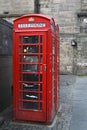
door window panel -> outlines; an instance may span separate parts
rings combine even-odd
[[[38,110],[38,102],[23,102],[23,108],[26,109],[33,109]]]
[[[38,62],[38,56],[23,56],[23,61],[26,62]]]
[[[23,67],[23,71],[26,72],[37,72],[38,70],[38,65],[28,64],[24,64]]]
[[[40,46],[40,53],[42,53],[42,46]]]
[[[40,74],[40,82],[42,82],[42,74]]]
[[[38,46],[23,46],[23,53],[38,53]]]
[[[40,61],[42,64],[42,56],[40,56]]]
[[[22,98],[26,100],[38,100],[38,93],[26,92],[25,93],[24,91],[23,96]]]
[[[40,110],[42,110],[42,103],[40,103]]]
[[[38,74],[23,74],[23,81],[36,82],[38,81]]]
[[[39,83],[35,84],[37,83],[30,83],[22,82],[24,83],[20,83],[20,89],[23,90],[38,91],[38,88],[40,88],[40,93],[42,90],[42,83],[38,84]]]
[[[42,36],[40,36],[40,42],[42,45]]]
[[[28,44],[37,44],[38,42],[38,36],[36,35],[32,36],[23,36],[23,43]]]
[[[39,84],[27,83],[21,83],[20,85],[20,89],[24,90],[37,91],[38,91]]]

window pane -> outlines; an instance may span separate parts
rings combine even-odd
[[[40,36],[40,43],[42,43],[42,36]]]
[[[40,74],[40,80],[42,83],[42,74]]]
[[[40,56],[40,61],[42,64],[42,56]]]
[[[40,53],[42,53],[42,46],[40,46]]]
[[[38,43],[38,36],[34,35],[36,36],[23,36],[23,43],[29,44],[27,43],[32,44],[33,43],[34,44]]]
[[[39,85],[38,84],[28,83],[21,83],[20,85],[20,89],[25,90],[27,90],[38,91],[38,87]]]
[[[40,84],[40,91],[42,91],[42,84]]]
[[[40,103],[40,110],[42,110],[42,103]]]
[[[40,100],[42,100],[42,94],[40,94]]]
[[[23,77],[23,81],[27,81],[34,82],[38,81],[38,74],[24,74]]]
[[[24,62],[38,62],[38,56],[24,56],[23,59]]]
[[[38,100],[38,94],[36,93],[29,92],[25,92],[24,91],[23,96],[22,98],[26,100]]]
[[[23,53],[38,53],[38,46],[24,46],[23,49]]]
[[[23,66],[23,71],[26,72],[37,72],[38,70],[38,65],[25,64]]]
[[[34,109],[38,110],[38,103],[36,102],[23,102],[23,108],[26,109]]]

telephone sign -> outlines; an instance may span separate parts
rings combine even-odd
[[[18,24],[18,28],[39,28],[46,27],[46,24],[44,23],[30,23],[24,24],[26,23],[22,24]]]

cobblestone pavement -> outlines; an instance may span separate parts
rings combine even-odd
[[[59,110],[57,115],[58,119],[57,124],[57,128],[54,130],[69,130],[69,127],[72,115],[72,99],[73,93],[72,93],[74,88],[74,84],[76,81],[76,76],[72,75],[61,75],[60,78],[60,105]],[[12,108],[9,108],[0,115],[3,116],[4,118],[4,123],[0,126],[0,130],[48,130],[48,127],[42,124],[38,125],[29,123],[14,123],[12,120]],[[53,130],[55,129],[51,129],[49,130]]]

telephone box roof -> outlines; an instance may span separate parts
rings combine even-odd
[[[50,21],[52,20],[54,23],[55,25],[55,22],[53,18],[49,16],[42,14],[28,14],[24,15],[20,17],[15,19],[14,22],[20,19],[22,19],[28,17],[40,17],[46,19]]]

